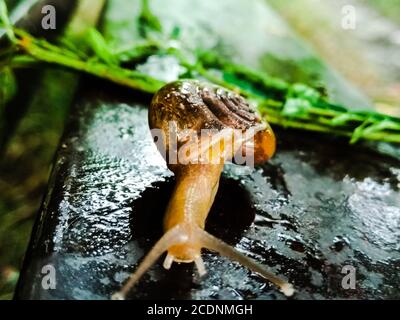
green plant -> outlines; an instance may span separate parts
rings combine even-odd
[[[200,49],[190,53],[182,43],[178,46],[171,43],[162,33],[162,26],[156,16],[151,12],[148,1],[143,1],[143,9],[139,18],[140,27],[144,38],[142,42],[127,50],[120,51],[116,48],[111,48],[97,30],[90,31],[86,42],[92,49],[92,55],[82,55],[79,50],[72,45],[66,46],[67,39],[57,45],[35,38],[21,30],[14,28],[9,21],[5,5],[0,6],[1,11],[0,15],[3,26],[7,32],[11,45],[6,51],[0,54],[2,58],[0,65],[4,68],[19,68],[34,65],[38,63],[50,63],[90,74],[131,88],[153,94],[166,83],[137,70],[138,62],[143,61],[152,56],[164,57],[173,56],[186,71],[179,77],[204,79],[239,92],[257,105],[260,112],[270,123],[284,127],[327,133],[350,138],[350,143],[354,143],[362,139],[400,143],[400,119],[371,111],[353,111],[343,106],[333,103],[316,89],[301,83],[290,83],[242,65],[235,64],[213,52]],[[175,32],[171,37],[175,43],[179,33]]]

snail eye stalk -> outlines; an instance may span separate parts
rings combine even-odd
[[[149,111],[149,128],[161,130],[166,138],[163,148],[160,152],[168,154],[170,145],[180,146],[178,153],[183,149],[188,138],[187,130],[191,129],[198,138],[196,146],[184,162],[170,163],[167,157],[167,167],[175,173],[176,183],[164,217],[164,234],[147,255],[122,289],[114,298],[123,298],[144,273],[152,266],[165,251],[168,251],[163,263],[164,269],[170,269],[173,263],[190,263],[194,262],[200,276],[206,275],[206,268],[201,255],[201,250],[205,248],[216,252],[237,262],[255,272],[274,284],[286,295],[291,296],[295,291],[290,284],[268,271],[260,264],[239,252],[227,244],[211,235],[204,230],[206,220],[214,200],[225,161],[230,161],[240,149],[245,157],[252,153],[253,164],[263,163],[271,157],[275,151],[275,137],[270,127],[262,121],[243,98],[221,87],[192,80],[185,80],[171,83],[162,88],[153,98]],[[201,134],[202,129],[213,129],[212,140],[204,139]],[[172,122],[177,131],[174,136],[169,133]],[[191,161],[199,158],[210,160],[201,162]],[[172,136],[177,137],[178,141],[169,141]],[[237,131],[248,135],[236,135]]]

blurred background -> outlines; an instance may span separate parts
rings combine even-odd
[[[60,70],[36,70],[33,74],[25,73],[18,77],[28,84],[20,88],[18,98],[10,103],[23,107],[16,112],[0,110],[0,287],[0,299],[11,299],[35,218],[45,192],[53,158],[63,131],[64,122],[73,97],[73,90],[64,90],[75,83],[74,75]],[[369,99],[371,103],[378,111],[400,117],[400,0],[265,0],[268,6],[282,17],[298,37],[325,62],[350,82]],[[296,74],[296,78],[301,80],[303,75],[313,71],[306,62],[295,62],[287,61],[283,64],[274,64],[274,58],[264,61],[271,73],[284,78],[286,74]],[[355,8],[355,28],[343,28],[344,9],[347,5]],[[7,0],[10,11],[21,10],[21,3],[30,5],[35,1],[17,0]]]

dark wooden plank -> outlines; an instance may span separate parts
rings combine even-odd
[[[292,281],[297,289],[296,299],[349,298],[399,298],[399,218],[400,214],[399,183],[400,160],[360,147],[350,147],[346,141],[277,129],[278,153],[271,162],[256,169],[227,165],[206,229]],[[16,295],[20,299],[108,299],[122,284],[139,261],[161,234],[161,221],[174,181],[152,142],[147,124],[147,109],[150,97],[88,79],[77,100],[58,154],[47,194],[36,225]],[[277,289],[240,266],[211,253],[205,253],[205,263],[209,273],[201,280],[196,277],[192,265],[174,265],[170,271],[164,270],[160,263],[154,266],[128,298],[195,299],[285,299]],[[185,1],[174,1],[172,7],[164,11],[158,6],[164,22],[172,26],[182,18],[194,24],[196,31],[208,38],[200,17],[211,17],[225,21],[241,8],[241,13],[232,24],[211,23],[233,48],[241,48],[237,56],[239,60],[254,59],[250,62],[256,66],[268,47],[260,44],[274,38],[276,50],[288,50],[289,37],[265,36],[262,32],[267,17],[280,28],[285,27],[261,1],[235,1],[240,8],[229,8],[229,1],[211,1],[194,1],[198,10],[186,11]],[[355,267],[357,279],[355,290],[342,288],[342,268],[348,265]],[[42,268],[47,265],[55,267],[57,284],[55,290],[46,290],[42,285],[43,277]],[[253,27],[254,33],[247,42],[241,43],[239,34],[243,31],[250,32]],[[122,23],[121,18],[110,14],[105,24]],[[356,99],[350,91],[341,93],[341,99]],[[123,15],[133,17],[126,5]],[[130,34],[126,30],[118,36],[122,39]]]

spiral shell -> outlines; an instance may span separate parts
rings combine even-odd
[[[240,130],[244,132],[247,130],[257,128],[257,132],[254,136],[254,143],[241,150],[245,157],[246,152],[254,152],[254,160],[256,164],[264,162],[272,156],[275,150],[275,138],[271,129],[267,123],[263,122],[259,116],[250,106],[246,99],[234,92],[213,84],[192,80],[180,80],[168,84],[159,90],[155,95],[152,100],[149,111],[149,124],[151,129],[160,129],[164,132],[165,138],[165,147],[167,151],[170,144],[170,127],[171,123],[175,124],[176,128],[178,144],[183,144],[188,138],[186,132],[189,130],[195,131],[200,136],[202,130],[206,129],[220,131],[224,129],[229,128]]]

